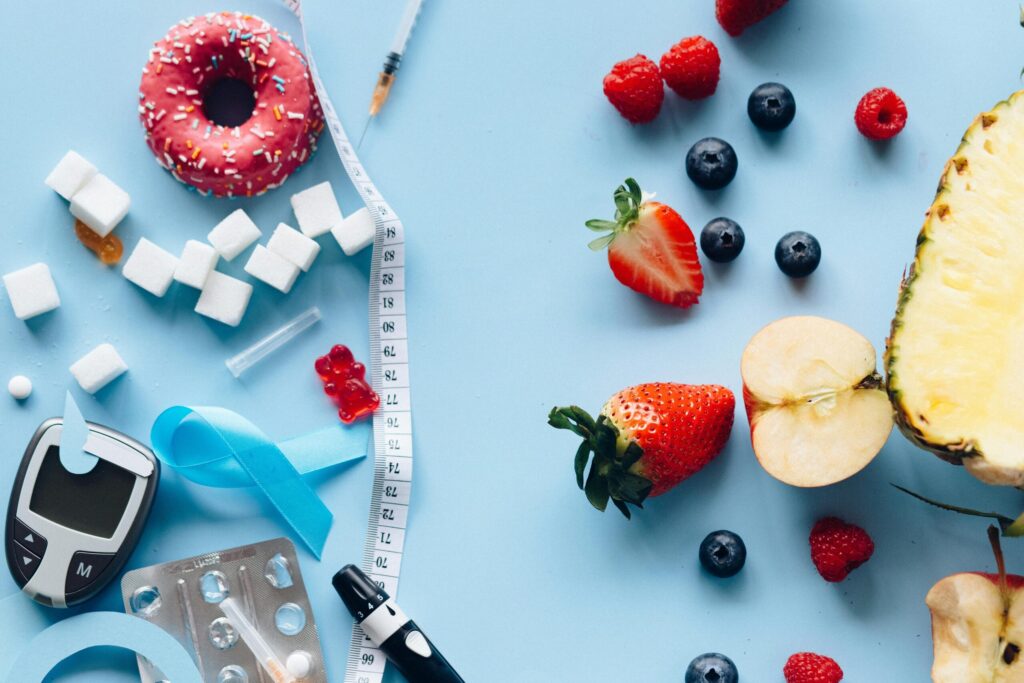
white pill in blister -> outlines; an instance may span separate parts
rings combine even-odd
[[[313,662],[312,657],[307,651],[298,650],[289,654],[286,661],[286,667],[289,673],[296,678],[303,679],[309,676],[313,670]]]
[[[8,386],[8,390],[12,397],[18,400],[23,400],[29,397],[32,391],[32,382],[28,377],[21,375],[16,375],[10,379]]]

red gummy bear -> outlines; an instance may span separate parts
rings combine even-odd
[[[380,398],[365,379],[365,366],[355,360],[349,348],[340,344],[334,346],[327,355],[317,358],[313,366],[324,383],[324,392],[333,399],[339,407],[339,418],[347,425],[374,412],[380,404]]]

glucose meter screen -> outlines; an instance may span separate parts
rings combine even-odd
[[[29,506],[32,511],[64,527],[87,534],[104,538],[112,538],[126,507],[135,483],[135,475],[100,458],[90,472],[79,475],[68,472],[60,462],[58,446],[50,446],[42,461],[31,497]]]

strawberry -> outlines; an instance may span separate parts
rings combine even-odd
[[[692,231],[678,213],[667,205],[652,201],[644,201],[641,190],[635,180],[630,178],[613,193],[616,210],[614,221],[594,219],[586,222],[586,226],[592,230],[609,233],[590,242],[589,247],[596,251],[608,246],[608,261],[615,277],[624,285],[659,302],[686,308],[696,303],[703,289],[704,280]]]
[[[733,423],[735,402],[732,392],[727,388],[715,385],[689,385],[674,383],[647,383],[625,389],[612,396],[603,407],[596,421],[585,411],[576,406],[551,409],[548,421],[555,428],[571,430],[584,439],[574,458],[577,483],[595,508],[605,511],[609,499],[628,519],[631,515],[628,504],[640,507],[647,497],[661,495],[698,471],[717,456],[728,440]],[[592,452],[593,456],[588,476],[584,476]]]
[[[708,97],[715,93],[720,76],[721,59],[716,46],[710,41],[700,36],[696,36],[682,39],[660,58],[660,67],[662,76],[668,86],[681,97],[694,100]]]
[[[785,665],[783,671],[786,683],[839,683],[843,677],[843,671],[835,660],[825,656],[808,652],[801,652],[791,656]]]
[[[818,521],[812,529],[809,540],[812,560],[821,576],[828,582],[839,582],[845,579],[849,573],[869,560],[874,550],[874,544],[867,532],[861,528],[834,517],[827,517]]]
[[[616,63],[603,80],[603,90],[608,99],[621,115],[633,124],[651,122],[660,111],[664,97],[664,88],[658,66],[651,60],[640,53],[632,58]]]
[[[720,24],[727,33],[734,37],[741,35],[746,28],[759,22],[785,5],[788,0],[716,0],[716,16]]]

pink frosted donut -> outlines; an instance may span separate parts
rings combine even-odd
[[[304,56],[289,36],[257,17],[237,12],[222,12],[186,19],[173,26],[165,37],[155,43],[141,77],[139,111],[148,144],[160,165],[169,170],[175,178],[208,196],[253,196],[278,186],[313,154],[325,121]],[[211,88],[224,79],[240,81],[251,88],[256,102],[250,118],[236,127],[220,125],[208,118],[204,104]]]

